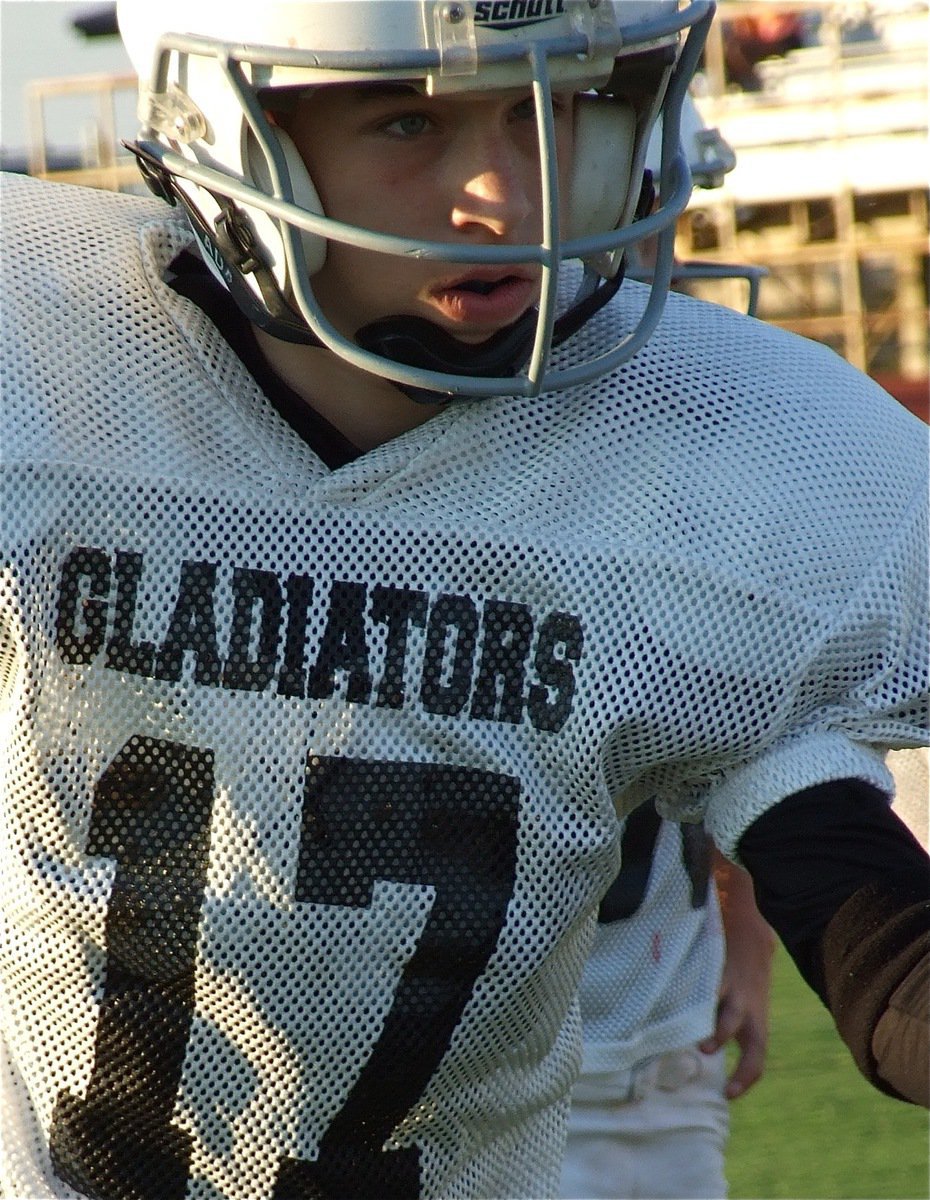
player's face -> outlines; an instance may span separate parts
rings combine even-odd
[[[406,85],[325,87],[301,101],[295,113],[280,119],[304,158],[328,216],[379,232],[423,239],[479,245],[538,243],[541,235],[540,166],[534,103],[531,92],[508,90],[449,97],[424,97]],[[370,321],[399,314],[426,317],[465,342],[480,342],[517,319],[539,299],[541,270],[535,263],[491,267],[402,258],[329,242],[325,266],[313,279],[314,292],[329,320],[348,337]],[[571,93],[553,99],[561,193],[565,194],[571,163],[573,126]]]

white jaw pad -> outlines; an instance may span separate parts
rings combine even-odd
[[[567,240],[613,230],[619,225],[628,202],[636,135],[636,115],[631,105],[595,95],[582,95],[576,98],[574,141],[574,159],[568,210]]]

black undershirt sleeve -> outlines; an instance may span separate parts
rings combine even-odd
[[[881,1091],[920,1103],[926,1103],[928,1073],[926,972],[930,948],[930,860],[910,831],[893,813],[883,793],[861,781],[847,780],[821,785],[789,797],[762,815],[742,836],[737,850],[753,880],[759,909],[781,938],[805,979],[827,1005],[860,1070]],[[913,1049],[906,1055],[899,1053],[902,1037]]]

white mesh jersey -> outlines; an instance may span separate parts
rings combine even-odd
[[[583,1025],[583,1074],[624,1072],[649,1059],[694,1044],[711,1033],[724,954],[724,944],[719,905],[713,881],[708,844],[700,824],[681,825],[660,818],[653,804],[645,802],[627,818],[624,828],[621,869],[601,903],[595,939],[581,981],[580,1002]]]
[[[660,793],[668,816],[706,819],[725,853],[755,816],[785,794],[832,777],[854,775],[888,785],[878,747],[921,741],[925,447],[918,422],[828,351],[727,312],[675,297],[651,344],[615,376],[568,394],[463,404],[334,472],[278,416],[206,316],[161,281],[188,235],[166,207],[135,198],[14,180],[4,197],[3,534],[2,882],[3,1186],[10,1195],[219,1199],[306,1196],[535,1197],[556,1194],[566,1098],[580,1055],[576,991],[600,896],[617,871],[616,811]],[[579,336],[586,345],[643,301],[634,285]]]

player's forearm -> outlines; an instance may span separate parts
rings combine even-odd
[[[757,1082],[764,1072],[768,1041],[772,957],[775,943],[774,933],[757,909],[751,879],[747,872],[726,859],[714,848],[712,861],[726,939],[726,955],[719,987],[714,1028],[711,1036],[702,1043],[702,1049],[709,1053],[732,1041],[738,1049],[725,1089],[726,1098],[734,1099],[743,1094]]]
[[[924,955],[893,994],[888,1006],[878,1022],[872,1038],[872,1049],[879,1075],[902,1097],[930,1108],[930,1044],[927,1039],[930,1026],[930,956]]]
[[[823,939],[823,985],[831,1012],[860,1069],[878,1088],[915,1103],[930,1107],[930,1041],[928,1037],[930,1014],[930,906],[926,873],[919,870],[866,884],[843,905],[828,926]]]
[[[822,786],[786,799],[748,829],[740,842],[740,855],[753,877],[760,910],[781,937],[808,983],[827,1005],[860,1070],[879,1089],[916,1103],[928,1104],[928,1001],[924,987],[930,955],[930,860],[878,793],[854,780]]]
[[[719,899],[723,926],[729,955],[736,954],[748,958],[755,958],[767,964],[774,950],[775,937],[770,926],[759,911],[755,897],[752,879],[748,872],[723,856],[720,851],[712,847],[712,868]]]

